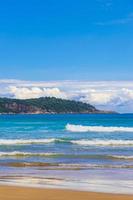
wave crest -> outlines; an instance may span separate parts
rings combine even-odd
[[[96,139],[94,140],[80,140],[70,141],[74,144],[86,146],[133,146],[133,140],[100,140]]]
[[[50,138],[48,139],[0,139],[0,145],[10,145],[25,144],[38,144],[45,143],[43,144],[47,143],[50,143],[55,142],[56,139],[54,138]]]
[[[111,127],[107,126],[109,127],[101,126],[87,126],[79,125],[67,124],[66,126],[66,130],[73,132],[133,132],[133,127]]]
[[[67,154],[51,152],[36,152],[38,153],[32,152],[25,152],[17,151],[14,151],[10,152],[0,152],[0,157],[35,157],[33,156],[38,157],[56,157],[73,158],[82,158],[86,159],[84,158],[91,159],[109,159],[113,160],[111,159],[120,160],[133,160],[133,156],[127,155],[113,155],[95,154],[97,155],[93,154]]]
[[[56,153],[52,153],[48,152],[49,153],[45,153],[39,152],[41,153],[37,152],[39,153],[29,152],[24,152],[18,151],[14,151],[12,152],[0,152],[0,157],[7,157],[5,156],[9,157],[7,156],[12,157],[16,157],[14,156],[19,157],[19,156],[22,157],[28,157],[37,156],[41,156],[44,157],[42,156],[46,157],[55,156],[59,156],[63,154]]]
[[[16,140],[12,139],[9,140],[3,139],[0,140],[0,145],[26,145],[37,144],[41,144],[58,143],[66,143],[79,145],[86,146],[133,146],[133,140],[106,140],[98,139],[94,139],[88,140],[90,139],[73,140],[69,140],[64,138],[65,139],[59,138],[51,138],[49,139],[30,139],[24,140],[20,139]]]

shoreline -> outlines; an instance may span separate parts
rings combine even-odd
[[[97,115],[104,114],[109,115],[114,114],[118,114],[119,116],[120,113],[115,112],[117,113],[113,112],[115,113],[0,113],[0,115],[79,115],[77,114],[85,115],[83,114],[90,115],[90,114],[95,115],[96,114]],[[127,113],[123,113],[121,114],[125,114]]]
[[[82,200],[80,199],[85,200],[91,199],[96,200],[113,200],[111,199],[120,200],[131,200],[133,199],[133,195],[115,194],[105,193],[91,192],[79,191],[60,189],[47,189],[27,187],[15,186],[10,186],[0,185],[0,199],[5,200],[46,200]]]

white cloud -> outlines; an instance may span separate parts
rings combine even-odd
[[[114,95],[108,92],[100,92],[94,91],[96,92],[91,92],[86,95],[85,96],[80,98],[80,100],[86,102],[91,103],[97,105],[101,105],[101,104],[103,105],[109,103],[111,99],[113,96]]]
[[[37,98],[42,97],[48,96],[51,97],[63,98],[67,98],[64,92],[61,92],[60,89],[56,88],[47,88],[31,87],[32,88],[25,87],[9,86],[9,94],[11,94],[14,98],[23,99]]]
[[[121,112],[133,112],[133,81],[102,81],[96,82],[90,81],[92,82],[86,81],[61,81],[39,82],[25,81],[15,80],[0,80],[0,96],[5,96],[15,98],[23,99],[32,98],[36,98],[44,96],[44,97],[47,96],[60,98],[67,99],[73,99],[78,100],[89,103],[94,105],[98,108],[104,109],[115,110]]]

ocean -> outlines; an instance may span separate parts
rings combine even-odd
[[[133,114],[54,114],[49,114],[45,115],[0,115],[0,184],[28,186],[36,187],[69,189],[89,191],[133,194]]]

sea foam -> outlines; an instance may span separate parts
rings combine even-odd
[[[93,140],[75,140],[71,141],[71,143],[84,146],[133,146],[133,140],[104,140],[97,139]]]
[[[20,139],[16,140],[12,139],[13,140],[9,139],[11,140],[1,139],[0,141],[0,145],[8,145],[6,146],[15,145],[23,145],[40,144],[45,144],[43,145],[50,143],[67,143],[79,145],[86,146],[133,146],[133,140],[106,140],[98,139],[94,139],[88,140],[90,139],[73,140],[69,139],[71,140],[67,140],[64,138],[65,139],[57,138],[51,138],[49,139],[30,139],[24,140]]]
[[[22,157],[20,156],[25,157],[40,156],[44,157],[42,156],[46,157],[45,156],[47,157],[51,156],[62,155],[62,154],[53,153],[47,152],[49,153],[45,153],[39,152],[41,153],[37,152],[39,153],[29,152],[25,152],[17,151],[14,151],[10,152],[0,152],[0,157],[7,157],[5,156],[9,157],[7,156],[12,157],[16,157],[14,156],[18,157],[16,156],[20,157],[18,156]]]
[[[55,142],[56,139],[54,138],[50,138],[48,139],[0,139],[0,145],[10,145],[25,144],[38,144],[45,143],[43,144],[47,143],[50,143]]]
[[[108,127],[104,126],[87,126],[79,125],[67,124],[66,126],[66,130],[73,132],[133,132],[133,127],[114,127],[106,126]]]

